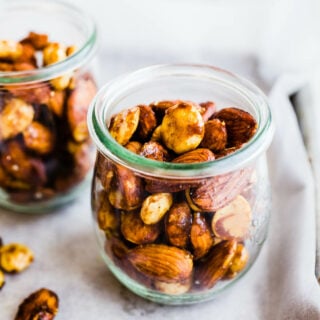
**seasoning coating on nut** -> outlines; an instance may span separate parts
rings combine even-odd
[[[137,132],[140,139],[145,140],[148,138],[156,127],[157,126],[157,122],[155,114],[151,107],[146,105],[139,105],[140,112],[139,121]]]
[[[34,258],[33,252],[26,246],[22,244],[16,243],[10,243],[12,244],[3,245],[0,249],[0,265],[1,269],[7,272],[20,272],[24,270],[29,267]]]
[[[202,139],[204,135],[204,122],[200,113],[199,109],[192,104],[186,103],[181,103],[167,109],[165,116],[163,118],[161,126],[161,134],[162,140],[167,148],[172,149],[175,153],[179,154],[190,151],[194,149],[200,144]]]
[[[154,141],[150,141],[145,143],[144,143],[140,151],[140,155],[145,157],[146,158],[159,161],[168,161],[170,157],[169,153],[168,152],[159,142]]]
[[[170,208],[172,204],[173,200],[172,194],[170,193],[156,193],[151,195],[150,195],[143,201],[142,206],[140,212],[140,216],[144,223],[147,224],[154,224],[159,222]]]
[[[119,144],[124,145],[128,143],[133,134],[136,130],[139,123],[140,108],[136,107],[128,110],[124,110],[113,117],[110,122],[109,129],[111,135]]]
[[[28,296],[20,305],[17,313],[14,320],[53,320],[58,312],[59,303],[59,299],[56,293],[46,288],[42,288]]]
[[[187,152],[183,154],[172,160],[173,163],[196,163],[210,161],[214,160],[215,158],[214,154],[208,149],[204,148],[197,148],[197,149]]]

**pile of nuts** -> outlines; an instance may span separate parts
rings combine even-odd
[[[58,193],[66,192],[84,179],[91,166],[91,145],[86,123],[86,116],[88,107],[97,89],[94,81],[90,73],[79,70],[75,70],[49,80],[35,83],[24,83],[12,84],[0,83],[0,185],[7,193],[12,202],[25,203],[50,199]],[[22,71],[26,74],[34,72],[39,68],[45,68],[66,59],[78,50],[75,46],[66,47],[60,43],[49,41],[48,35],[30,32],[28,36],[19,42],[8,40],[0,40],[0,77],[10,73],[14,77],[16,73]]]
[[[247,198],[252,182],[253,168],[249,167],[207,178],[181,179],[176,180],[158,177],[144,176],[109,160],[98,152],[94,190],[93,209],[96,214],[98,226],[106,234],[105,250],[117,266],[133,279],[147,287],[171,295],[175,295],[212,288],[219,280],[233,278],[245,269],[250,257],[244,241],[249,237],[252,220],[252,208]],[[111,136],[120,144],[135,154],[154,160],[183,164],[211,161],[226,156],[240,148],[252,138],[257,128],[257,123],[253,116],[244,110],[232,107],[216,110],[215,102],[198,103],[178,100],[156,102],[149,105],[140,105],[120,112],[112,117],[108,126]]]

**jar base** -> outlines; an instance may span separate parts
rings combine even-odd
[[[12,211],[21,213],[36,214],[40,214],[52,212],[62,207],[75,200],[81,194],[84,189],[86,189],[91,182],[92,177],[92,173],[89,173],[86,177],[80,184],[76,186],[64,193],[59,194],[58,196],[48,200],[36,202],[19,204],[14,203],[7,198],[0,199],[0,207]]]

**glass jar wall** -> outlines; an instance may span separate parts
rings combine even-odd
[[[107,84],[100,91],[93,102],[88,117],[89,131],[98,149],[92,188],[92,204],[94,224],[100,250],[106,264],[117,278],[127,287],[140,296],[160,303],[173,304],[187,304],[211,299],[231,285],[251,268],[266,238],[270,206],[270,190],[265,152],[271,141],[273,132],[271,114],[264,95],[252,84],[228,72],[210,66],[194,65],[165,65],[147,68],[122,77]],[[137,150],[137,140],[141,135],[141,126],[133,133],[131,142],[121,146],[117,137],[108,130],[117,120],[114,116],[124,110],[143,105],[159,106],[159,101],[173,101],[174,109],[182,101],[187,104],[214,101],[217,112],[231,106],[249,112],[257,122],[256,132],[250,140],[231,151],[204,162],[178,163],[152,160]],[[160,138],[155,140],[165,145],[164,120],[162,120]],[[177,136],[183,142],[184,136]]]
[[[36,0],[27,1],[21,0],[14,0],[1,3],[0,12],[0,149],[0,205],[16,211],[31,212],[41,212],[62,205],[75,198],[86,180],[90,179],[88,175],[93,164],[92,154],[93,150],[86,123],[87,109],[96,92],[96,85],[94,77],[92,60],[96,45],[96,29],[92,19],[75,7],[59,2]]]

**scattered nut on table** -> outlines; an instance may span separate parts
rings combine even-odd
[[[33,293],[26,298],[19,306],[18,311],[15,317],[15,320],[53,320],[58,313],[59,303],[59,299],[56,293],[51,290],[44,288],[42,288]]]

